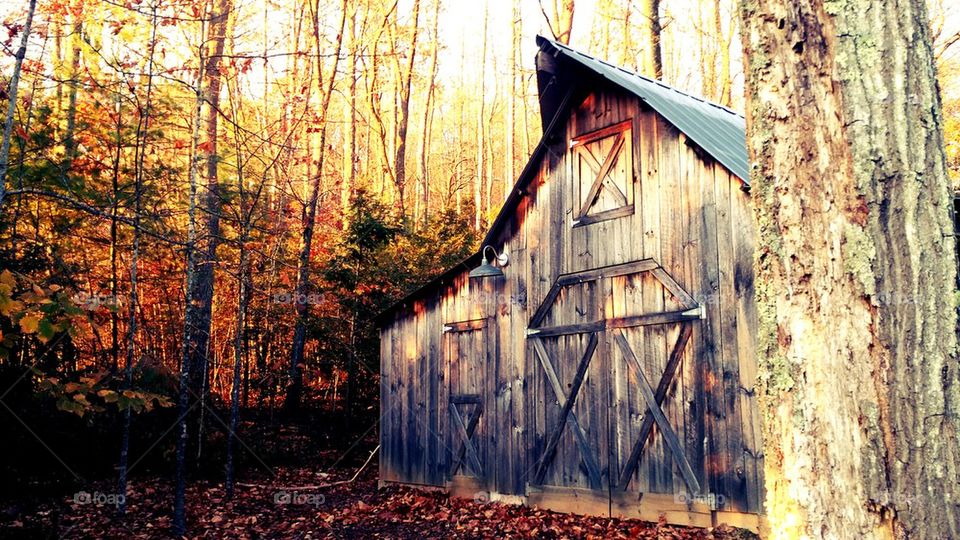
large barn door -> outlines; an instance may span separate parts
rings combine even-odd
[[[612,384],[611,401],[613,412],[611,457],[613,473],[612,492],[668,493],[681,492],[697,495],[700,491],[698,475],[687,454],[687,441],[701,440],[693,432],[703,425],[685,406],[685,400],[692,397],[683,393],[691,389],[682,383],[681,368],[693,328],[693,322],[679,315],[687,311],[699,317],[700,311],[693,299],[660,267],[651,271],[609,279],[610,296],[606,306],[607,320],[618,322],[606,331],[611,344]],[[619,324],[620,321],[631,321],[644,324]]]
[[[495,333],[485,318],[444,324],[444,360],[448,368],[448,402],[444,413],[448,416],[446,444],[449,454],[449,477],[470,477],[482,485],[488,477],[487,472],[489,466],[486,455],[486,433],[489,422],[485,420],[486,371],[496,352]]]
[[[577,326],[599,318],[598,287],[592,281],[563,288],[557,295],[555,308],[545,315],[545,323],[558,327],[571,328],[570,332],[531,339],[531,347],[539,369],[534,391],[541,406],[537,416],[542,419],[537,427],[533,467],[528,479],[532,486],[558,486],[597,490],[606,490],[609,473],[604,453],[607,447],[606,364],[604,356],[599,354],[600,334],[595,330],[578,331]]]
[[[652,258],[628,263],[560,276],[529,323],[528,338],[541,368],[543,384],[535,390],[543,394],[543,438],[538,431],[531,486],[587,487],[616,493],[628,489],[671,493],[675,469],[689,493],[700,494],[699,480],[687,458],[681,436],[684,423],[682,403],[667,399],[676,388],[677,375],[691,332],[693,321],[701,317],[702,309]]]

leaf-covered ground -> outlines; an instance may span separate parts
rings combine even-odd
[[[719,539],[752,538],[748,532],[724,527],[710,530],[683,528],[639,521],[584,517],[498,503],[485,503],[399,487],[377,488],[375,468],[371,467],[354,482],[321,487],[351,478],[353,470],[327,475],[308,468],[276,469],[267,483],[246,482],[238,486],[234,499],[227,500],[221,483],[197,482],[189,486],[188,499],[190,537],[202,538],[618,538],[683,539]],[[0,523],[0,537],[43,538],[169,538],[171,493],[170,481],[138,479],[131,486],[126,519],[117,517],[114,505],[68,499],[42,505],[30,513],[11,519],[9,512]],[[112,484],[102,484],[101,491],[89,493],[92,500],[112,491]]]

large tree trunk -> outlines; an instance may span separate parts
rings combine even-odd
[[[765,438],[767,509],[773,538],[960,538],[960,445],[958,441],[957,274],[941,115],[924,0],[855,0],[839,3],[816,0],[741,0],[748,104],[748,144],[755,167],[751,180],[759,236],[756,286],[760,317],[759,348],[761,402]]]

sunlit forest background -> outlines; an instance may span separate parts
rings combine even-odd
[[[56,0],[37,2],[19,80],[0,222],[0,389],[7,404],[19,393],[23,416],[62,413],[83,421],[122,412],[169,408],[179,400],[177,379],[187,377],[203,407],[280,411],[290,399],[349,415],[376,415],[378,357],[375,315],[411,290],[472,253],[541,135],[535,71],[535,35],[542,34],[629,69],[641,70],[649,22],[639,0],[488,1],[420,0]],[[658,31],[664,82],[742,112],[744,103],[741,46],[734,1],[660,0]],[[929,1],[944,107],[951,175],[960,184],[960,7],[950,0]],[[1,3],[0,102],[7,104],[12,68],[30,6],[28,0]],[[21,429],[22,452],[43,452]],[[153,440],[160,429],[144,427],[135,439]],[[195,369],[183,376],[183,361]]]

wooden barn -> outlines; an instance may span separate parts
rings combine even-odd
[[[486,237],[482,250],[381,314],[381,482],[447,489],[461,495],[528,504],[563,511],[639,518],[702,526],[726,523],[757,529],[762,520],[763,458],[755,392],[757,316],[753,288],[754,232],[748,204],[749,190],[744,118],[725,108],[609,64],[545,38],[538,38],[537,73],[544,134]]]

